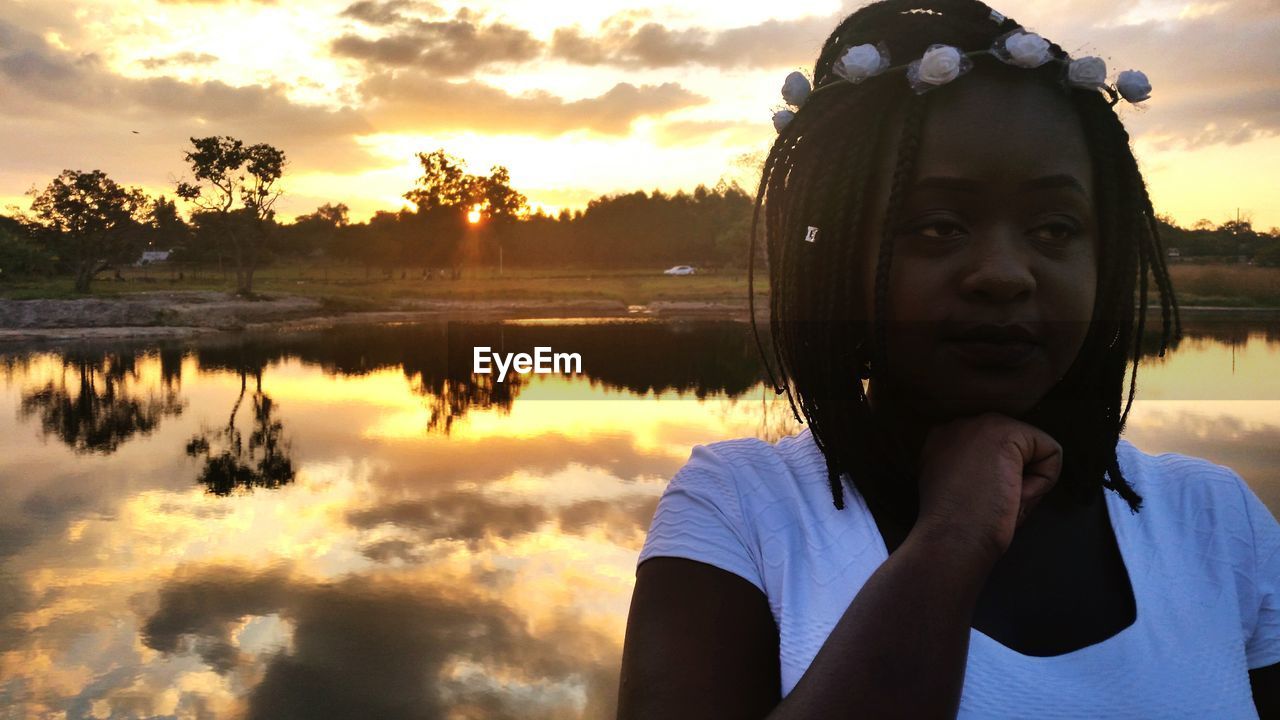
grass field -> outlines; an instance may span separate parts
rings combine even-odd
[[[396,272],[389,277],[376,270],[367,275],[363,269],[310,266],[261,268],[255,275],[254,292],[267,295],[286,294],[319,298],[339,309],[370,309],[394,306],[397,301],[419,299],[489,300],[609,300],[638,305],[661,301],[745,302],[747,283],[745,270],[683,276],[666,276],[659,270],[506,269],[500,276],[495,268],[466,269],[459,280],[423,279],[419,270]],[[110,297],[142,292],[203,290],[234,291],[234,275],[213,270],[183,268],[180,280],[176,270],[159,267],[145,271],[133,268],[122,271],[123,282],[104,274],[91,285],[91,296]],[[0,299],[63,299],[83,297],[74,293],[70,277],[0,283]],[[767,293],[767,279],[757,278],[757,294]]]
[[[1180,304],[1185,306],[1280,307],[1280,268],[1274,268],[1237,265],[1204,265],[1176,264],[1169,267],[1171,280]]]
[[[367,275],[363,269],[315,266],[264,267],[255,275],[255,291],[264,294],[287,294],[319,298],[336,310],[391,308],[397,301],[419,299],[494,300],[611,300],[633,305],[662,301],[719,302],[741,303],[746,299],[746,271],[725,271],[681,277],[664,276],[660,270],[506,269],[500,277],[494,268],[468,269],[459,280],[423,279],[417,270],[394,273],[389,277],[376,270]],[[1168,268],[1181,306],[1280,307],[1280,269],[1237,265],[1204,265],[1176,264]],[[234,290],[234,276],[207,269],[182,269],[182,280],[173,268],[129,269],[122,271],[123,283],[105,274],[93,283],[91,296],[109,297],[142,292],[182,290]],[[0,283],[0,299],[75,298],[70,277]],[[767,295],[767,279],[757,275],[757,296]],[[1152,303],[1157,302],[1152,282]]]

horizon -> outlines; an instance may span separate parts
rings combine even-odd
[[[443,148],[478,175],[502,164],[535,211],[582,210],[591,198],[642,191],[672,194],[724,180],[752,190],[756,166],[774,136],[770,114],[782,105],[779,89],[787,72],[806,68],[837,20],[864,3],[805,0],[779,5],[695,3],[647,8],[618,0],[600,3],[564,2],[545,7],[499,2],[228,0],[145,0],[140,2],[0,0],[0,72],[5,78],[0,207],[27,209],[27,188],[40,188],[64,169],[102,170],[118,182],[172,198],[190,136],[226,135],[277,146],[289,157],[278,211],[289,221],[327,203],[348,205],[353,223],[410,206],[402,197],[420,173],[415,154]],[[1203,218],[1218,225],[1239,215],[1259,229],[1280,227],[1280,183],[1271,167],[1280,155],[1280,80],[1272,69],[1280,65],[1280,8],[1262,0],[1150,3],[1123,13],[1098,0],[1068,3],[1032,0],[997,4],[995,8],[1079,56],[1095,53],[1107,59],[1109,79],[1128,67],[1146,71],[1155,90],[1142,106],[1118,105],[1158,212],[1186,228]]]

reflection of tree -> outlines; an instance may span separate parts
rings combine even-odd
[[[477,376],[464,379],[444,379],[431,388],[421,390],[429,396],[430,415],[426,431],[449,433],[454,420],[463,417],[471,407],[498,407],[508,413],[521,386],[525,384],[519,375],[507,377],[504,382],[499,383],[491,376]]]
[[[453,423],[473,409],[495,409],[508,413],[517,397],[529,386],[529,378],[511,372],[501,384],[492,376],[472,374],[473,348],[487,345],[495,353],[533,353],[536,346],[549,346],[557,352],[579,353],[583,359],[583,375],[591,383],[640,395],[673,392],[702,399],[713,395],[742,396],[761,380],[761,370],[748,324],[722,321],[671,322],[620,322],[554,325],[465,322],[433,322],[388,326],[342,326],[311,332],[259,338],[248,336],[235,346],[206,346],[196,350],[200,369],[234,369],[245,364],[264,367],[271,362],[291,358],[322,367],[329,374],[361,375],[387,368],[400,368],[431,413],[425,430],[448,433]]]
[[[768,383],[763,383],[756,388],[760,394],[760,418],[756,433],[757,437],[771,443],[776,443],[781,439],[802,431],[805,426],[796,420],[790,403],[785,394],[776,394]]]
[[[1280,324],[1273,320],[1250,318],[1239,319],[1234,317],[1196,316],[1182,318],[1182,340],[1171,339],[1165,358],[1158,357],[1161,327],[1158,312],[1148,316],[1141,344],[1145,364],[1161,364],[1183,345],[1189,343],[1191,348],[1210,347],[1220,345],[1234,350],[1243,348],[1253,341],[1261,341],[1268,346],[1280,344]]]
[[[276,405],[262,390],[262,369],[254,369],[255,389],[252,398],[253,410],[252,415],[253,429],[246,442],[236,420],[247,391],[247,370],[239,369],[240,391],[234,404],[226,427],[205,431],[192,437],[186,447],[186,453],[193,458],[203,458],[204,464],[198,480],[211,493],[222,496],[231,495],[237,488],[250,489],[258,487],[275,489],[293,481],[295,474],[289,454],[289,443],[284,439],[282,422],[274,416]]]
[[[443,343],[437,343],[436,350],[404,359],[403,370],[406,376],[410,377],[418,394],[426,396],[430,414],[426,431],[450,433],[454,420],[462,417],[472,408],[494,408],[508,413],[527,381],[519,374],[510,373],[499,383],[495,375],[473,374],[473,347],[488,346],[499,352],[506,352],[502,336],[494,337],[493,333],[476,334],[474,328],[451,323],[444,328]]]
[[[131,353],[110,353],[99,356],[69,353],[62,358],[62,374],[39,389],[23,393],[19,412],[24,417],[39,415],[43,433],[56,437],[78,453],[98,452],[109,454],[134,435],[146,435],[154,430],[166,415],[179,415],[185,406],[174,378],[164,378],[161,386],[142,395],[137,394],[139,379],[135,355]],[[67,372],[74,369],[74,379],[68,382]]]

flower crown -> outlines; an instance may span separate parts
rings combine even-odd
[[[1112,106],[1122,99],[1134,104],[1148,99],[1152,88],[1145,73],[1137,70],[1125,70],[1118,75],[1113,87],[1106,84],[1107,71],[1105,61],[1098,57],[1056,58],[1051,54],[1049,42],[1037,34],[1019,27],[998,36],[988,49],[964,52],[953,46],[935,43],[929,46],[921,57],[905,65],[891,66],[888,46],[883,42],[848,47],[833,64],[831,71],[836,77],[814,90],[805,76],[797,71],[788,75],[782,87],[782,98],[792,109],[779,110],[773,114],[773,125],[779,133],[790,123],[798,110],[811,95],[844,82],[855,84],[886,72],[905,68],[907,80],[917,95],[948,83],[973,68],[972,56],[991,55],[1011,66],[1032,69],[1052,61],[1064,65],[1063,82],[1072,87],[1104,90],[1110,97]],[[990,18],[1001,24],[1006,18],[993,10]]]

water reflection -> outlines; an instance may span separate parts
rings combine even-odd
[[[225,427],[203,431],[189,439],[185,449],[187,456],[204,460],[198,479],[212,494],[226,496],[238,489],[277,488],[292,481],[295,475],[287,441],[283,437],[283,424],[276,416],[275,403],[262,391],[262,367],[252,369],[256,388],[252,396],[252,430],[247,445],[236,420],[245,397],[248,371],[239,368],[240,389]]]
[[[19,410],[24,417],[38,416],[44,434],[57,438],[78,452],[112,453],[124,442],[135,435],[146,435],[154,430],[164,416],[181,414],[184,404],[178,394],[180,376],[162,362],[159,387],[147,387],[139,394],[138,357],[131,353],[109,353],[100,355],[77,352],[61,357],[62,371],[41,386],[23,393]]]
[[[566,709],[581,717],[605,717],[617,689],[614,669],[591,658],[609,658],[613,640],[566,617],[535,634],[512,608],[465,589],[375,577],[324,583],[273,569],[247,578],[239,567],[213,567],[172,578],[159,592],[159,604],[141,629],[146,646],[165,653],[194,652],[223,677],[240,671],[255,680],[244,704],[248,718],[320,718],[564,717]],[[263,660],[238,646],[245,617],[268,618],[287,629],[288,643]]]
[[[619,655],[638,551],[662,488],[696,443],[752,435],[773,439],[797,430],[789,406],[760,383],[749,327],[734,323],[611,325],[419,325],[341,328],[277,336],[241,336],[189,345],[99,347],[0,354],[0,705],[9,716],[289,718],[366,717],[600,718],[613,716]],[[1280,509],[1280,333],[1272,326],[1219,327],[1189,325],[1187,339],[1166,358],[1148,363],[1126,436],[1144,450],[1199,454],[1238,469],[1275,512]],[[505,385],[470,376],[471,346],[516,353],[540,345],[582,353],[584,377],[536,376]],[[45,422],[48,389],[66,389],[66,407],[90,398],[88,420]],[[112,415],[135,418],[113,433],[92,431]]]

